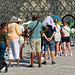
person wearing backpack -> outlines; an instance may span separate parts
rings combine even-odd
[[[33,15],[32,19],[33,23],[32,21],[26,28],[27,33],[30,35],[30,46],[31,50],[30,48],[31,56],[31,64],[28,66],[26,67],[32,67],[30,68],[35,67],[33,65],[33,61],[35,52],[37,52],[38,56],[38,67],[41,67],[41,33],[42,35],[45,31],[49,30],[47,29],[49,28],[42,23],[37,21],[37,15]],[[45,30],[44,31],[40,31],[43,30],[41,29],[45,27]],[[30,28],[30,32],[29,33],[28,28]]]

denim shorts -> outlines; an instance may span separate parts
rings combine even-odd
[[[62,43],[62,38],[61,41],[60,40],[59,45],[63,44]]]
[[[54,39],[50,39],[52,40],[48,42],[45,38],[44,40],[44,51],[48,51],[48,47],[50,47],[50,51],[54,51],[55,49],[55,43]]]

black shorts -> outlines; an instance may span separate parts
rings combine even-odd
[[[62,42],[66,42],[66,43],[70,42],[70,37],[64,37],[63,39],[62,37]]]

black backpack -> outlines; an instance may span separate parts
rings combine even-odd
[[[1,52],[0,54],[0,73],[3,72],[4,73],[8,72],[8,68],[6,62],[5,63],[5,58],[2,58]]]

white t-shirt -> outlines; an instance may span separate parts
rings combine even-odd
[[[70,28],[68,26],[64,26],[62,29],[62,30],[65,34],[64,38],[65,37],[69,37],[70,35]]]
[[[20,30],[24,32],[24,27],[20,25],[19,26]],[[20,35],[20,40],[24,40],[25,39],[21,36]]]
[[[75,31],[75,29],[73,28],[71,30],[73,34]]]

